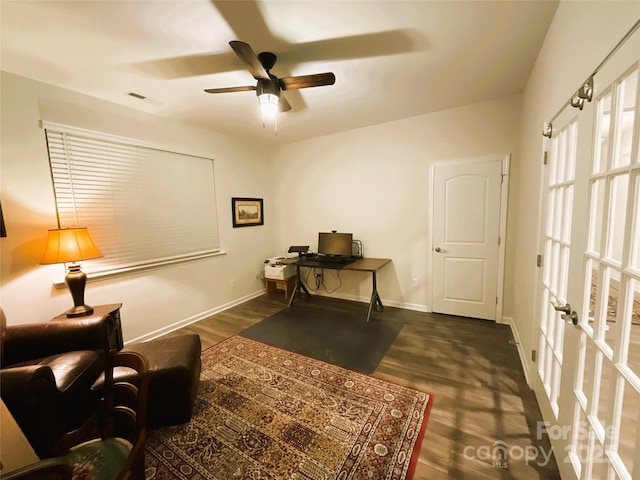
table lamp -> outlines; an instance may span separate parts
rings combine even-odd
[[[47,245],[40,264],[71,263],[68,267],[68,271],[65,277],[65,282],[72,296],[75,306],[66,312],[66,317],[78,317],[93,314],[93,308],[84,304],[84,294],[86,282],[86,274],[80,270],[80,265],[74,262],[102,257],[101,253],[93,242],[86,227],[74,227],[70,228],[50,229],[48,233]]]

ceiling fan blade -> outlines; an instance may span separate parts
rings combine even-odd
[[[281,94],[279,98],[279,111],[282,112],[286,112],[292,109],[291,105],[289,103],[284,96],[284,95]]]
[[[251,91],[255,91],[257,87],[253,86],[239,86],[237,87],[214,88],[207,89],[203,90],[207,93],[225,93],[232,92]]]
[[[332,85],[335,83],[335,75],[331,72],[326,73],[314,74],[280,78],[279,83],[282,90],[286,90],[306,88],[319,86]]]
[[[239,41],[230,41],[229,44],[239,58],[246,64],[247,68],[254,78],[259,79],[268,79],[270,78],[267,72],[259,60],[258,57],[249,44]]]

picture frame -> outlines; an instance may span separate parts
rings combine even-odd
[[[263,225],[264,223],[263,206],[263,198],[232,197],[232,209],[233,227],[241,227]]]
[[[7,234],[5,226],[4,218],[1,202],[0,205],[0,237],[7,237]]]

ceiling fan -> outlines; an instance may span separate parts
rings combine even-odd
[[[281,93],[281,91],[331,85],[335,84],[335,76],[332,72],[279,78],[270,73],[278,57],[272,52],[261,52],[257,56],[249,44],[241,41],[230,41],[229,44],[236,54],[246,65],[248,70],[257,81],[256,86],[245,86],[204,89],[208,93],[223,93],[247,91],[256,91],[263,114],[267,116],[273,116],[277,111],[284,112],[291,110],[291,105]]]

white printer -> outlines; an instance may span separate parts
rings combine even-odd
[[[285,259],[282,257],[273,257],[268,259],[264,263],[264,274],[265,278],[276,279],[281,279],[283,280],[291,277],[295,275],[296,270],[294,265],[281,264],[280,262]]]

